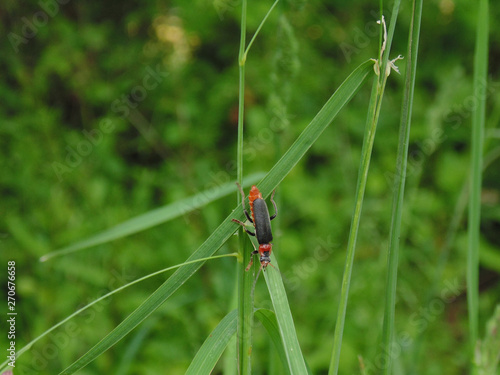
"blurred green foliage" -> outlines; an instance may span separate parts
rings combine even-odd
[[[37,262],[41,255],[91,235],[144,212],[235,179],[238,75],[239,1],[94,2],[48,1],[21,3],[8,0],[1,5],[0,144],[2,171],[1,260],[14,259],[17,264],[18,348],[89,301],[133,279],[184,260],[236,206],[236,197],[227,197],[173,221],[117,241],[45,263]],[[427,4],[424,10],[412,126],[406,202],[400,262],[396,329],[405,337],[394,367],[427,374],[460,374],[467,368],[464,209],[457,204],[468,174],[472,79],[475,14],[474,2],[443,0]],[[303,2],[299,0],[280,3],[251,49],[246,68],[245,174],[269,170],[338,86],[359,63],[378,54],[377,3],[362,1]],[[325,373],[328,366],[369,93],[365,86],[278,189],[280,214],[275,251],[288,284],[289,298],[301,346],[313,373]],[[370,170],[348,308],[340,373],[358,373],[358,354],[363,356],[366,367],[377,366],[382,321],[385,262],[391,205],[391,175],[395,167],[403,77],[393,73],[389,80]],[[209,262],[179,292],[133,333],[79,373],[84,374],[126,372],[182,374],[208,334],[231,308],[235,285],[235,266],[233,258]],[[55,374],[74,361],[121,321],[163,281],[162,276],[126,290],[34,346],[31,352],[19,359],[16,374]],[[482,262],[480,305],[481,333],[498,300],[500,271],[498,124],[500,119],[499,70],[499,5],[491,1],[490,73],[485,154],[493,155],[485,171],[483,241],[493,256]],[[271,359],[263,330],[257,324],[254,351],[254,373],[266,373]],[[410,11],[406,2],[399,18],[393,46],[394,55],[405,54]],[[251,2],[248,17],[248,33],[255,31],[271,2]],[[256,305],[270,307],[261,279],[256,288]],[[236,251],[237,241],[230,241],[220,252]],[[448,231],[453,220],[458,222],[457,231]]]

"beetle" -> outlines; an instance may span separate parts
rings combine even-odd
[[[240,224],[249,235],[256,237],[259,244],[259,249],[252,252],[252,257],[249,264],[246,269],[247,272],[253,264],[253,255],[258,254],[260,255],[261,268],[265,270],[271,261],[270,256],[272,249],[272,243],[273,238],[271,226],[271,222],[277,215],[278,211],[274,199],[275,189],[273,192],[270,199],[273,205],[275,211],[274,215],[270,216],[265,200],[264,200],[260,191],[255,185],[252,186],[249,195],[249,203],[252,215],[250,216],[245,206],[245,195],[241,186],[237,183],[236,183],[241,193],[243,210],[247,218],[254,226],[256,232],[253,232],[247,229],[245,223],[242,222],[236,219],[232,219],[233,222]]]

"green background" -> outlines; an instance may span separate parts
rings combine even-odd
[[[96,297],[136,278],[184,261],[234,209],[237,195],[228,196],[147,231],[43,263],[38,260],[44,254],[90,236],[140,214],[236,179],[236,151],[240,1],[86,2],[48,0],[28,3],[4,1],[0,14],[0,44],[1,262],[5,270],[8,259],[17,261],[17,344],[19,348]],[[395,373],[460,374],[468,368],[466,295],[465,290],[466,209],[460,198],[468,177],[471,111],[478,101],[471,94],[476,15],[475,2],[443,0],[424,3],[402,232],[396,318],[399,345],[394,367]],[[279,3],[253,45],[246,64],[244,173],[267,172],[305,127],[337,87],[360,62],[378,56],[378,1],[298,1]],[[283,274],[301,346],[313,374],[325,374],[328,368],[369,95],[367,84],[338,117],[278,188],[279,221],[274,225],[275,251]],[[389,79],[371,162],[347,312],[340,373],[359,373],[358,354],[368,368],[380,359],[386,260],[403,78],[394,72]],[[79,374],[183,374],[204,339],[233,306],[236,283],[236,258],[210,261],[145,322]],[[500,117],[499,72],[499,5],[490,2],[490,52],[485,153],[488,163],[484,172],[480,294],[480,337],[498,299],[500,263],[498,125]],[[42,340],[18,360],[16,374],[55,374],[70,364],[116,326],[165,280],[166,274],[137,285],[94,307]],[[254,334],[253,365],[255,374],[265,374],[274,358],[263,328],[257,322]],[[403,2],[392,48],[394,56],[405,54],[411,9]],[[249,2],[247,26],[250,37],[271,5],[270,1]],[[256,284],[256,306],[271,307],[263,279]],[[237,252],[237,240],[230,240],[218,253]],[[2,285],[6,285],[6,271],[1,274]],[[397,62],[403,74],[405,60]],[[4,333],[1,347],[8,347]]]

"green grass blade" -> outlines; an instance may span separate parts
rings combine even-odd
[[[390,26],[387,40],[384,40],[383,45],[386,44],[385,48],[380,49],[385,52],[383,57],[379,58],[378,64],[380,64],[379,75],[374,78],[369,106],[361,157],[355,196],[355,205],[351,223],[342,283],[340,300],[337,314],[332,353],[329,370],[329,375],[336,375],[338,372],[343,333],[352,271],[363,202],[371,156],[378,120],[380,114],[381,106],[388,74],[385,74],[396,21],[399,8],[400,1],[396,0],[394,3]]]
[[[224,351],[232,336],[236,333],[237,323],[237,310],[233,310],[225,316],[207,338],[197,353],[186,372],[186,375],[196,375],[211,374],[214,367]]]
[[[114,364],[115,369],[114,374],[119,375],[132,373],[131,369],[136,361],[141,359],[137,359],[138,355],[141,351],[147,341],[149,336],[154,333],[154,329],[160,317],[155,317],[148,320],[134,333],[124,349],[120,354],[121,359]]]
[[[354,211],[351,221],[351,227],[349,236],[347,252],[344,268],[340,300],[336,320],[336,324],[334,336],[334,342],[329,370],[329,375],[336,375],[338,370],[345,317],[346,312],[351,273],[353,265],[358,228],[361,215],[361,211],[372,146],[375,133],[375,128],[365,133],[362,149],[362,159],[359,168]],[[367,119],[366,129],[370,129],[372,125],[370,122],[371,114],[375,117],[377,104],[377,97],[378,77],[373,78],[371,97],[368,111],[369,115]]]
[[[473,93],[476,103],[473,109],[472,119],[471,180],[469,200],[468,227],[467,278],[467,298],[469,321],[469,341],[472,362],[474,350],[478,336],[478,284],[480,233],[480,216],[483,152],[485,118],[486,90],[488,55],[488,39],[489,25],[487,0],[479,0],[476,41],[474,60],[474,72]]]
[[[308,370],[306,366],[298,340],[285,290],[280,273],[273,269],[269,269],[264,274],[274,309],[286,358],[290,372],[297,375],[308,374]],[[272,263],[278,269],[278,265],[273,252],[271,255]]]
[[[237,341],[238,375],[244,375],[251,374],[251,359],[252,337],[253,315],[253,299],[251,296],[251,290],[252,280],[251,275],[243,269],[251,256],[248,248],[249,242],[242,234],[239,238],[239,247],[243,260],[243,264],[239,266],[237,271],[238,289],[238,312]],[[239,88],[238,109],[237,176],[238,182],[241,183],[244,174],[243,169],[243,143],[245,84],[245,74],[246,54],[245,50],[246,38],[247,0],[242,0],[239,55]],[[241,198],[237,193],[237,203],[239,203]],[[238,233],[243,234],[243,230],[241,227]]]
[[[367,76],[372,71],[373,61],[367,61],[359,66],[342,84],[283,156],[259,184],[261,192],[267,196],[285,177],[300,160],[341,109],[355,94]],[[143,303],[109,334],[85,354],[60,374],[72,374],[85,366],[124,337],[162,304],[200,268],[204,262],[189,264],[180,268]],[[233,211],[192,255],[187,260],[191,261],[212,256],[231,236],[239,228],[231,220],[235,218],[242,220],[244,213],[239,203]]]
[[[58,323],[53,326],[31,341],[22,348],[16,352],[16,358],[18,358],[27,351],[38,341],[59,327],[66,323],[74,317],[80,314],[94,305],[131,286],[168,271],[176,269],[188,263],[187,262],[181,264],[169,267],[155,272],[135,280],[120,287],[100,297],[76,311]],[[196,260],[189,263],[203,262],[207,260],[211,260],[231,256],[239,256],[235,253],[228,254],[209,257]],[[7,360],[0,364],[0,370],[7,366]]]
[[[283,369],[287,375],[291,373],[288,367],[288,363],[286,353],[281,340],[280,332],[277,320],[276,315],[273,311],[261,308],[255,311],[255,316],[262,324],[266,330],[274,346],[283,365]]]
[[[62,372],[59,374],[72,374],[85,366],[120,340],[158,308],[204,264],[204,261],[196,263],[192,263],[185,265],[179,269],[141,304],[137,309],[126,318],[112,331],[90,350]],[[212,256],[229,238],[236,229],[234,224],[231,220],[234,215],[229,215],[204,243],[189,257],[187,261],[192,261]],[[240,213],[243,215],[241,207],[237,207],[235,214]]]
[[[250,41],[245,51],[244,52],[244,58],[246,61],[246,58],[251,47],[256,38],[267,19],[272,12],[273,10],[280,0],[275,0],[275,1],[266,14],[257,29]]]
[[[41,257],[40,261],[46,261],[52,258],[68,254],[93,246],[109,242],[147,229],[173,219],[204,206],[213,201],[227,195],[236,190],[235,182],[228,182],[216,188],[207,190],[165,206],[158,208],[128,220],[86,239],[49,253]],[[249,186],[262,178],[265,175],[261,172],[247,176],[243,182],[243,186]]]
[[[242,234],[239,239],[241,253],[243,261],[238,268],[238,333],[237,338],[239,374],[251,374],[252,331],[253,325],[254,303],[251,293],[254,281],[251,272],[245,272],[245,266],[249,263],[253,249],[251,243],[246,234]],[[242,229],[239,230],[241,234]]]
[[[443,278],[450,256],[455,253],[456,249],[454,247],[458,236],[461,232],[460,228],[466,214],[467,204],[469,196],[470,175],[464,182],[459,195],[456,201],[455,207],[451,216],[452,218],[447,231],[443,244],[439,250],[441,254],[436,268],[433,274],[433,281],[430,288],[426,292],[427,296],[424,300],[423,306],[428,306],[436,296],[439,296],[441,291]],[[490,269],[495,270],[500,274],[500,256],[496,248],[490,247],[484,242],[481,245],[480,258],[481,264]],[[413,373],[418,373],[419,364],[424,363],[421,359],[423,345],[429,337],[423,334],[415,340],[413,352],[413,357],[411,361],[414,371]],[[488,152],[484,157],[483,172],[494,162],[500,158],[500,147],[496,147]],[[466,245],[463,250],[464,255],[467,251]]]
[[[395,177],[393,188],[393,202],[388,255],[388,267],[386,291],[386,302],[383,328],[382,351],[384,358],[384,373],[387,375],[391,374],[393,356],[391,355],[393,342],[395,335],[395,312],[396,296],[397,276],[402,217],[407,165],[412,107],[416,73],[422,9],[423,0],[413,0],[412,21],[410,27],[407,56],[407,63],[405,85],[400,124],[399,144]]]

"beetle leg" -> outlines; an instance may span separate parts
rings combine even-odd
[[[245,214],[248,220],[252,223],[253,223],[253,221],[248,212],[246,209],[245,204],[245,195],[243,190],[241,186],[237,181],[236,183],[239,189],[242,196],[242,206]]]
[[[273,192],[271,196],[271,201],[273,205],[275,211],[274,216],[273,214],[270,218],[270,220],[274,220],[272,219],[276,218],[278,211],[276,204],[273,198],[274,198],[275,192],[277,190],[273,190]]]
[[[255,233],[250,231],[246,228],[246,224],[236,219],[232,219],[233,222],[240,224],[243,228],[249,235],[253,236],[257,235]]]
[[[253,259],[254,255],[258,254],[258,250],[254,250],[251,254],[251,258],[249,263],[245,270],[246,271],[248,271],[251,267],[253,264]]]

